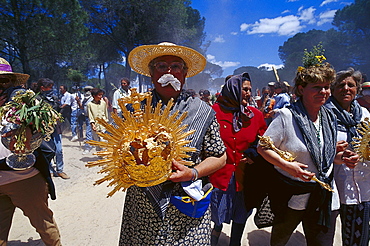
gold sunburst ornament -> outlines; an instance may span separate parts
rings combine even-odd
[[[114,186],[113,190],[108,193],[108,198],[121,189],[124,190],[133,185],[141,187],[145,187],[157,185],[167,180],[172,171],[172,159],[190,167],[193,163],[182,159],[190,157],[187,153],[193,152],[197,149],[185,146],[191,142],[185,138],[194,133],[194,130],[185,132],[186,125],[181,125],[187,114],[186,112],[180,115],[177,111],[171,114],[170,110],[173,105],[173,99],[169,101],[165,109],[162,109],[162,102],[158,103],[154,109],[151,105],[152,99],[151,93],[138,93],[136,88],[131,88],[131,96],[119,99],[118,103],[122,110],[123,119],[113,113],[112,115],[115,125],[110,124],[101,119],[97,119],[97,122],[106,128],[107,133],[97,133],[105,141],[95,141],[93,140],[86,142],[104,149],[94,154],[102,158],[102,159],[90,162],[85,166],[90,167],[99,166],[102,168],[98,173],[106,173],[104,177],[96,181],[95,184],[100,184],[106,181],[110,181],[109,186]],[[127,110],[125,104],[131,104],[133,108],[133,112]],[[146,103],[141,110],[142,100],[146,100]]]
[[[370,120],[369,118],[365,118],[357,127],[357,131],[360,135],[360,137],[354,137],[352,143],[354,149],[356,153],[358,153],[362,159],[369,161],[370,159]]]

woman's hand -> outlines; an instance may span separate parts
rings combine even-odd
[[[192,179],[193,175],[192,169],[188,167],[184,165],[183,165],[178,162],[174,160],[172,160],[172,170],[174,170],[174,171],[170,176],[168,179],[174,182],[180,182],[189,181]]]
[[[293,162],[286,162],[286,163],[282,169],[286,171],[291,175],[295,177],[297,177],[303,180],[304,181],[310,181],[311,179],[315,174],[304,169],[308,167],[307,165],[296,161]]]
[[[345,150],[348,146],[348,142],[347,142],[343,140],[339,141],[338,140],[336,147],[336,152],[341,152]]]
[[[344,150],[341,158],[344,164],[348,167],[352,169],[355,168],[358,163],[360,156],[356,153],[350,150]]]
[[[253,160],[246,156],[243,156],[239,163],[242,164],[252,164],[255,162]]]

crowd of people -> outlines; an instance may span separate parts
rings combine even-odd
[[[197,149],[190,159],[195,165],[190,167],[173,160],[172,165],[173,171],[166,182],[150,187],[132,186],[126,190],[119,245],[217,245],[224,223],[232,224],[229,245],[241,245],[246,222],[253,209],[260,210],[268,198],[273,218],[268,226],[272,226],[270,245],[286,245],[297,226],[302,223],[307,245],[333,245],[337,216],[342,220],[342,245],[369,245],[370,189],[370,161],[360,158],[359,153],[355,153],[351,143],[354,137],[361,137],[355,126],[369,117],[370,84],[364,75],[352,68],[338,72],[328,63],[307,64],[296,71],[293,88],[286,82],[269,82],[267,86],[262,88],[260,95],[252,95],[253,78],[247,73],[228,76],[220,93],[213,95],[205,88],[196,93],[193,89],[184,90],[185,79],[201,72],[207,63],[205,57],[193,49],[169,43],[161,43],[157,45],[145,45],[135,48],[128,58],[131,68],[137,73],[150,77],[154,87],[151,91],[153,108],[160,102],[164,105],[174,99],[173,111],[189,112],[183,122],[188,130],[196,130],[196,137],[190,138],[187,146]],[[68,88],[64,84],[59,87],[59,93],[55,93],[53,80],[41,78],[31,87],[39,96],[60,112],[65,121],[57,124],[51,139],[46,145],[55,151],[51,153],[41,146],[38,150],[36,165],[30,169],[19,171],[9,169],[4,161],[11,152],[0,144],[0,244],[5,246],[15,207],[19,207],[30,220],[46,245],[61,245],[59,232],[52,213],[47,204],[46,186],[51,198],[55,199],[54,187],[51,176],[69,179],[64,171],[62,133],[69,124],[72,135],[71,141],[100,140],[98,132],[105,132],[105,128],[97,122],[98,117],[110,123],[110,114],[122,115],[118,102],[121,98],[130,96],[130,79],[120,78],[120,87],[114,90],[112,101],[107,98],[104,90],[90,86]],[[193,189],[201,189],[210,182],[213,188],[208,209],[200,218],[186,215],[170,202],[173,194],[189,194],[187,187],[191,183]],[[1,58],[0,75],[1,105],[10,100],[14,91],[24,88],[29,76],[13,72],[8,62]],[[288,159],[272,148],[258,142],[261,136],[268,136],[276,148],[290,153],[295,159]],[[263,190],[250,192],[252,179],[263,182]],[[87,154],[94,148],[85,142],[83,154]],[[315,179],[330,185],[334,192],[325,189]]]

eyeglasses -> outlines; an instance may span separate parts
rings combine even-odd
[[[11,78],[5,77],[0,77],[0,84],[6,84],[12,81]]]
[[[185,64],[184,64],[180,62],[174,62],[170,64],[169,64],[165,62],[158,62],[154,64],[154,66],[158,72],[164,73],[170,70],[175,73],[181,72],[185,67]]]

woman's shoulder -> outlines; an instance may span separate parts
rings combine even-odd
[[[275,115],[277,116],[274,118],[281,116],[279,117],[283,117],[285,118],[290,117],[291,119],[292,115],[292,114],[290,110],[288,109],[290,108],[279,108],[281,109],[277,109]]]

